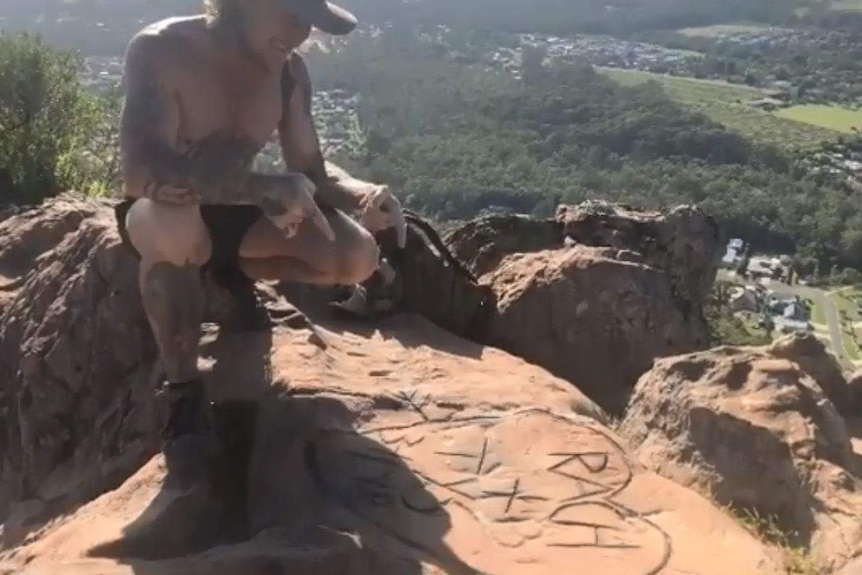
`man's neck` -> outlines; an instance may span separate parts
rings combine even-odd
[[[237,24],[232,25],[222,25],[214,27],[211,30],[214,42],[218,47],[221,56],[225,58],[229,63],[234,63],[241,66],[247,66],[249,62],[265,71],[267,68],[266,61],[256,52],[253,49],[248,41],[244,32]]]

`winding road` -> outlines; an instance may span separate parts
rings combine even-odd
[[[824,311],[826,323],[832,344],[833,351],[839,359],[841,363],[852,365],[854,361],[848,356],[844,346],[840,316],[837,307],[833,301],[827,296],[827,292],[819,289],[801,286],[791,286],[784,284],[775,284],[777,289],[798,295],[811,300]]]

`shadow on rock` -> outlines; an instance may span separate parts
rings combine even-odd
[[[762,517],[776,516],[783,531],[795,535],[791,539],[794,544],[808,544],[816,525],[812,509],[813,500],[798,476],[789,446],[771,431],[725,413],[717,413],[708,409],[694,408],[690,413],[692,435],[700,438],[700,454],[709,465],[713,467],[718,478],[735,478],[731,483],[719,479],[713,486],[715,498],[722,503],[732,503],[735,508],[742,510],[754,510]],[[746,449],[735,449],[734,445],[747,445]],[[713,449],[705,449],[706,445],[712,445]],[[709,436],[717,439],[713,441],[708,441]],[[749,478],[747,486],[744,478]]]
[[[443,541],[452,526],[450,516],[442,504],[425,488],[425,481],[412,470],[401,456],[383,444],[354,431],[355,413],[346,400],[318,395],[284,397],[261,404],[249,504],[252,533],[286,528],[306,532],[314,525],[355,536],[364,555],[362,573],[422,574],[421,562],[437,565],[452,575],[469,575],[479,573],[456,556]]]
[[[207,347],[217,355],[211,378],[214,390],[243,370],[244,379],[216,392],[218,398],[214,411],[220,456],[188,490],[177,486],[169,472],[159,493],[146,511],[125,529],[123,539],[92,550],[91,556],[112,558],[131,567],[136,575],[219,573],[334,573],[422,575],[422,563],[434,564],[452,575],[470,575],[479,573],[455,555],[443,540],[452,527],[449,513],[396,452],[354,430],[357,398],[330,397],[323,393],[309,396],[294,396],[268,383],[269,334],[252,333],[221,336]],[[245,347],[256,349],[247,356],[225,355],[234,348],[227,343],[234,337],[245,337]],[[242,386],[241,400],[234,398]]]
[[[310,324],[338,334],[354,334],[364,338],[379,336],[384,339],[397,341],[406,348],[414,348],[424,346],[446,353],[468,358],[477,359],[482,357],[485,346],[446,329],[425,316],[414,314],[403,310],[367,319],[354,318],[334,308],[329,303],[348,297],[342,293],[340,298],[336,296],[334,290],[317,289],[312,287],[284,284],[278,287],[302,313],[310,320]]]
[[[850,436],[853,450],[852,459],[853,467],[850,471],[854,473],[857,477],[862,477],[862,418],[856,417],[847,417],[845,421],[848,433]]]

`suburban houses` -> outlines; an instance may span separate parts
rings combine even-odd
[[[720,265],[727,273],[745,282],[730,288],[728,303],[732,312],[756,317],[761,326],[771,325],[775,331],[783,333],[808,332],[813,330],[810,320],[810,312],[803,298],[795,294],[782,292],[779,286],[790,278],[789,257],[756,255],[749,257],[746,253],[746,245],[743,240],[734,238],[729,241]]]

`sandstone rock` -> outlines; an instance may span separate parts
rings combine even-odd
[[[109,209],[102,203],[63,196],[48,203],[43,209],[28,209],[0,223],[0,276],[8,279],[5,304],[0,310],[0,481],[0,523],[11,513],[17,520],[7,525],[4,538],[14,537],[15,528],[54,510],[87,500],[105,487],[119,484],[156,451],[151,428],[151,373],[156,352],[138,296],[135,262],[122,247],[113,229]]]
[[[635,447],[640,460],[650,468],[680,484],[711,493],[718,502],[743,510],[754,510],[762,517],[771,517],[800,544],[809,545],[816,559],[827,568],[836,568],[862,551],[862,483],[858,456],[853,452],[844,421],[813,378],[796,363],[784,358],[792,348],[806,347],[805,342],[782,342],[771,349],[725,348],[662,360],[639,381],[619,432]]]
[[[553,220],[540,220],[523,216],[493,216],[472,221],[447,233],[444,239],[454,256],[476,275],[481,276],[494,270],[506,256],[519,253],[528,253],[559,248],[563,246],[563,225]]]
[[[716,275],[720,240],[716,222],[695,208],[680,207],[665,215],[599,202],[587,202],[579,206],[560,206],[555,220],[536,220],[524,217],[492,217],[471,222],[447,234],[446,241],[455,256],[495,290],[498,312],[491,322],[485,341],[533,361],[569,380],[610,411],[620,413],[637,378],[651,367],[654,358],[706,348],[709,333],[701,310]]]
[[[157,451],[158,409],[152,397],[160,376],[154,342],[141,305],[137,281],[137,260],[118,238],[110,204],[66,194],[36,209],[24,210],[0,223],[0,236],[10,239],[0,245],[0,275],[10,280],[5,307],[0,308],[0,459],[0,524],[4,524],[3,539],[7,544],[25,535],[33,525],[121,483]],[[547,376],[538,369],[519,370],[521,360],[514,360],[506,369],[525,382]],[[444,348],[458,349],[462,341],[441,331],[430,338]],[[595,417],[602,418],[601,412],[581,395],[580,400]],[[285,322],[300,327],[304,322],[294,323],[292,314]],[[430,345],[419,336],[415,345]],[[246,377],[258,375],[249,368]],[[257,363],[253,354],[248,365]],[[526,394],[513,405],[528,399]],[[444,373],[438,364],[436,373]]]
[[[339,321],[309,329],[207,339],[207,356],[216,360],[208,383],[219,402],[228,397],[260,401],[248,487],[248,537],[207,548],[204,541],[188,543],[192,516],[218,505],[218,500],[183,503],[176,493],[164,487],[166,471],[158,456],[122,486],[33,535],[27,544],[0,557],[4,565],[29,575],[146,574],[194,575],[328,573],[415,575],[437,573],[521,575],[570,572],[574,564],[586,573],[723,575],[729,573],[776,575],[783,572],[776,554],[701,497],[647,471],[634,462],[616,436],[589,415],[595,409],[569,385],[501,352],[448,338],[426,321],[402,316],[387,321],[368,334],[353,333]],[[249,380],[248,364],[252,356],[265,363],[272,379]]]
[[[455,256],[479,277],[492,272],[506,256],[562,248],[567,242],[592,247],[610,247],[622,251],[619,260],[643,262],[666,273],[677,305],[683,313],[698,313],[713,284],[722,247],[718,225],[713,218],[690,206],[680,206],[667,214],[639,211],[624,205],[590,201],[576,206],[561,205],[558,209],[555,219],[541,220],[520,216],[496,216],[472,221],[448,233],[444,238]]]
[[[489,342],[545,367],[555,374],[570,381],[606,409],[615,413],[621,412],[638,377],[650,368],[655,358],[701,348],[707,344],[707,328],[700,314],[686,314],[677,307],[667,275],[661,269],[618,259],[616,249],[578,246],[574,248],[507,257],[497,270],[484,278],[496,291],[498,313],[491,321]]]
[[[159,370],[136,288],[136,261],[119,242],[107,204],[66,197],[0,223],[17,245],[23,237],[48,238],[41,244],[7,247],[0,272],[19,282],[0,317],[0,410],[3,426],[0,472],[0,521],[16,533],[4,533],[6,548],[0,555],[0,572],[34,575],[118,575],[455,574],[524,575],[569,572],[574,564],[594,573],[704,575],[782,573],[779,557],[704,498],[642,468],[604,423],[605,414],[571,384],[502,351],[463,340],[414,315],[397,315],[373,325],[321,316],[258,332],[232,333],[208,324],[203,331],[201,361],[225,457],[193,491],[178,491],[156,451],[153,388]],[[615,249],[593,256],[636,269],[624,273],[650,274],[643,264],[612,260]]]
[[[836,575],[862,575],[862,557],[854,560],[849,563],[836,573]]]
[[[857,412],[852,397],[852,389],[845,378],[840,365],[834,355],[828,351],[825,344],[813,334],[800,334],[782,338],[775,342],[769,351],[775,357],[787,359],[799,365],[805,373],[813,377],[828,398],[842,414],[854,416]]]
[[[607,246],[640,254],[645,264],[663,271],[667,275],[677,306],[684,315],[701,313],[701,307],[710,292],[717,272],[718,256],[722,248],[719,228],[716,221],[698,209],[690,206],[679,206],[667,214],[639,211],[624,205],[613,205],[594,201],[575,206],[559,206],[556,219],[563,223],[563,233],[580,243],[590,246]]]

